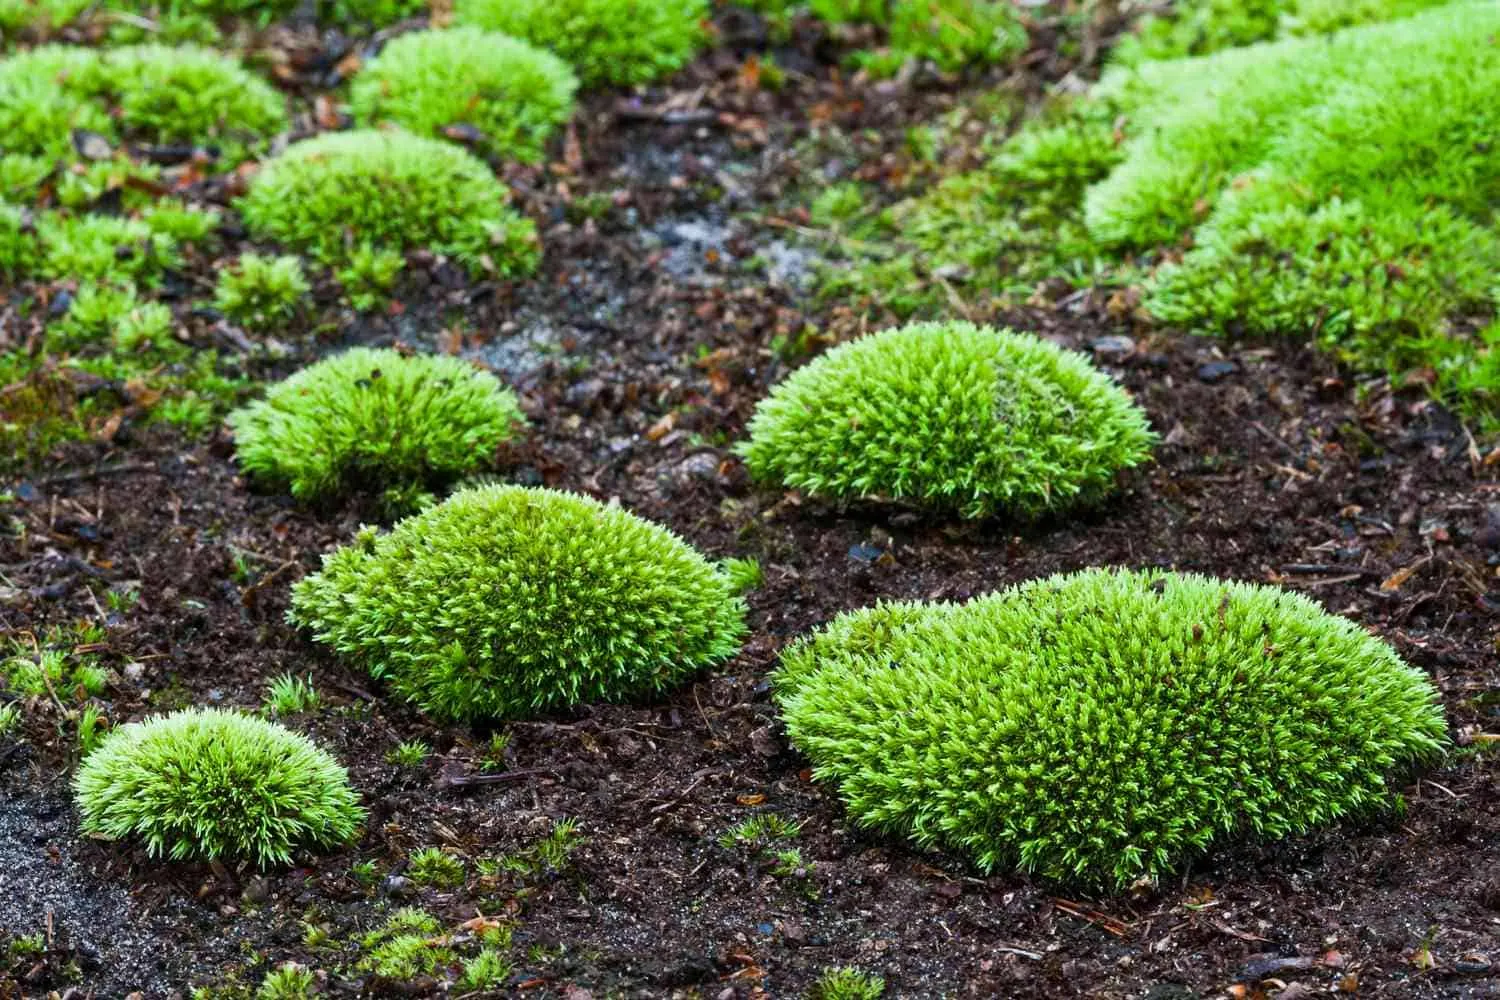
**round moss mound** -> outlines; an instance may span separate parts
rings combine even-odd
[[[220,709],[190,709],[119,727],[108,734],[96,750],[85,758],[74,779],[74,790],[84,833],[109,839],[140,839],[152,857],[183,859],[249,859],[262,866],[290,863],[294,847],[333,847],[351,840],[364,815],[343,768],[328,754],[299,733],[258,718]]]
[[[744,607],[725,576],[673,533],[620,509],[569,493],[511,486],[471,488],[379,535],[368,529],[356,542],[325,557],[322,570],[294,587],[290,619],[389,682],[392,691],[439,718],[496,719],[530,716],[592,700],[622,700],[668,688],[697,670],[735,654],[744,628]]]
[[[1003,512],[1034,515],[1099,498],[1113,488],[1118,471],[1146,461],[1154,438],[1139,407],[1085,358],[1029,335],[960,323],[921,323],[877,333],[836,347],[786,378],[758,407],[740,450],[753,477],[829,498],[907,500],[977,518]]]
[[[513,36],[554,52],[572,66],[585,85],[631,85],[647,82],[677,70],[690,61],[706,40],[704,23],[709,14],[708,0],[456,0],[454,7],[455,22]]]
[[[1444,718],[1433,685],[1382,642],[1304,597],[1272,588],[1152,571],[1092,570],[1035,581],[961,605],[894,604],[848,614],[787,650],[774,680],[790,739],[812,759],[817,779],[834,782],[856,821],[967,854],[985,871],[1012,864],[1052,879],[1115,888],[1165,874],[1216,843],[1244,835],[1271,841],[1394,804],[1393,776],[1441,755],[1446,742]]]
[[[49,44],[0,61],[0,129],[7,154],[74,159],[73,130],[95,132],[115,147],[124,142],[151,144],[188,144],[217,149],[217,166],[229,168],[256,152],[289,124],[283,98],[268,84],[235,61],[206,48],[149,44],[102,50]]]
[[[394,123],[420,135],[441,135],[449,127],[468,126],[478,131],[477,145],[492,155],[527,162],[541,161],[548,139],[571,115],[578,80],[564,61],[523,41],[474,27],[416,32],[392,40],[352,84],[351,99],[355,117],[362,124]]]
[[[297,499],[314,500],[364,486],[386,490],[438,485],[485,470],[492,463],[497,447],[526,422],[514,394],[492,375],[459,358],[425,355],[406,357],[390,349],[356,348],[305,368],[267,391],[266,397],[230,414],[228,421],[235,434],[237,458],[242,469],[258,480],[288,487]]]
[[[253,235],[311,253],[330,267],[350,260],[350,246],[397,253],[423,248],[453,256],[476,274],[488,272],[504,277],[528,275],[536,268],[539,258],[534,225],[506,206],[510,193],[481,160],[451,144],[406,133],[364,130],[321,135],[294,145],[262,167],[237,205]]]

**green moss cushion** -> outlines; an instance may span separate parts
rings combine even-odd
[[[262,167],[238,206],[254,236],[308,252],[332,267],[348,261],[351,245],[399,253],[424,248],[454,256],[476,274],[530,275],[539,261],[534,225],[507,207],[509,192],[480,159],[450,143],[397,131],[360,130],[325,134],[295,144]]]
[[[1083,357],[1029,335],[960,323],[924,323],[881,332],[837,347],[787,377],[757,408],[741,451],[754,477],[830,498],[879,498],[915,502],[977,518],[1004,511],[1032,515],[1096,498],[1113,488],[1117,472],[1146,460],[1154,438],[1142,413],[1125,394]]]
[[[1392,777],[1440,755],[1446,743],[1444,718],[1433,685],[1382,642],[1303,597],[1271,588],[1168,573],[1094,570],[1035,581],[961,605],[888,604],[846,615],[785,652],[775,686],[791,741],[812,759],[816,778],[834,784],[857,822],[958,851],[986,871],[1011,864],[1053,879],[1111,888],[1166,874],[1213,845],[1244,834],[1269,841],[1393,804]]]
[[[542,489],[494,486],[467,489],[382,535],[368,530],[354,543],[326,556],[322,570],[294,587],[291,620],[310,629],[315,637],[389,681],[392,691],[441,718],[468,719],[526,717],[592,700],[619,700],[664,690],[697,670],[735,654],[744,628],[744,604],[732,592],[730,581],[698,553],[664,528],[582,496]]]
[[[455,23],[501,32],[549,50],[569,63],[586,86],[642,84],[685,66],[705,42],[704,20],[710,15],[707,0],[456,0],[454,7]]]
[[[102,135],[110,142],[181,143],[219,147],[218,166],[229,168],[261,148],[288,123],[283,98],[264,81],[233,60],[206,48],[149,44],[102,50],[59,45],[44,46],[0,60],[0,153],[74,159],[72,131],[79,128]]]
[[[489,468],[499,446],[525,423],[515,395],[490,374],[454,357],[425,355],[407,357],[388,349],[356,348],[314,364],[272,387],[264,398],[230,414],[239,463],[246,472],[264,482],[287,486],[298,499],[317,499],[362,486],[390,489],[439,485]]]
[[[572,115],[577,79],[566,63],[552,54],[505,35],[472,27],[411,33],[391,41],[353,83],[351,97],[355,118],[363,124],[395,123],[419,135],[441,135],[447,127],[468,126],[479,131],[479,146],[492,155],[528,162],[540,161],[550,136]]]
[[[307,738],[280,725],[235,712],[216,709],[190,709],[115,728],[82,763],[73,782],[84,833],[111,839],[139,839],[152,856],[178,859],[248,859],[262,866],[289,863],[295,846],[332,847],[350,840],[364,816],[342,766]]]

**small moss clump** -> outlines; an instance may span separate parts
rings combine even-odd
[[[239,463],[248,474],[265,482],[287,486],[297,499],[317,500],[357,487],[437,486],[488,468],[499,445],[510,438],[525,421],[514,394],[490,374],[454,357],[427,355],[407,357],[388,349],[356,348],[310,366],[271,388],[265,397],[229,415]]]
[[[382,535],[368,528],[356,542],[325,557],[322,570],[295,586],[289,618],[389,682],[393,692],[443,719],[525,718],[592,700],[620,700],[667,689],[691,673],[736,653],[744,627],[744,605],[714,566],[667,530],[621,510],[580,496],[543,489],[490,486],[467,489]]]
[[[990,0],[808,0],[812,12],[830,24],[867,23],[886,28],[890,37],[887,49],[861,54],[858,60],[880,75],[891,75],[910,59],[928,60],[949,73],[973,64],[997,64],[1024,50],[1028,38],[1012,4]]]
[[[342,766],[302,735],[260,718],[218,709],[191,709],[115,728],[85,760],[73,781],[84,833],[110,839],[133,838],[143,842],[150,856],[178,859],[248,859],[262,866],[289,863],[296,846],[332,847],[349,841],[364,816]]]
[[[214,304],[217,309],[231,319],[249,328],[258,330],[269,329],[289,321],[293,318],[311,289],[300,259],[294,256],[269,257],[253,253],[246,253],[240,256],[236,266],[221,271],[216,286]]]
[[[1010,864],[1052,879],[1113,888],[1164,875],[1215,844],[1242,834],[1273,841],[1393,804],[1392,777],[1440,756],[1446,744],[1446,723],[1433,684],[1383,643],[1304,597],[1272,588],[1159,572],[1093,570],[1035,581],[961,605],[889,604],[849,614],[788,650],[774,680],[791,741],[812,758],[816,777],[833,782],[858,822],[967,854],[985,871]]]
[[[1033,515],[1098,498],[1113,488],[1117,472],[1147,460],[1153,439],[1145,418],[1127,395],[1082,357],[1032,336],[962,323],[930,323],[884,331],[837,347],[791,375],[758,406],[741,451],[753,476],[820,496],[911,501],[979,518],[1002,512]]]
[[[0,133],[6,154],[73,159],[73,129],[96,133],[108,143],[189,144],[215,147],[218,167],[231,167],[263,147],[288,124],[284,101],[271,86],[234,61],[206,48],[149,44],[103,50],[47,45],[0,61]]]
[[[477,146],[491,155],[530,163],[542,160],[549,137],[572,115],[577,79],[566,63],[552,54],[505,35],[470,27],[419,32],[396,38],[356,78],[350,95],[356,120],[366,125],[393,123],[420,135],[441,136],[448,127],[469,126],[478,130]]]
[[[406,133],[364,130],[326,134],[294,144],[285,153],[265,164],[238,205],[253,235],[311,253],[328,266],[340,266],[350,259],[350,246],[400,253],[421,248],[452,255],[474,273],[516,278],[533,272],[539,259],[534,225],[506,206],[510,193],[481,160],[451,144]]]
[[[675,71],[687,63],[707,39],[704,24],[709,14],[708,0],[456,0],[454,7],[455,22],[509,35],[549,50],[568,62],[586,86],[642,84]]]

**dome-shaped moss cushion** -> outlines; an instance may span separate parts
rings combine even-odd
[[[282,726],[255,717],[218,709],[190,709],[115,728],[81,764],[73,782],[84,833],[111,839],[141,839],[152,856],[179,859],[250,859],[261,865],[290,862],[292,849],[300,845],[331,847],[348,841],[365,815],[341,765],[305,737]]]
[[[381,536],[368,528],[356,542],[325,557],[322,570],[294,587],[290,619],[389,682],[393,691],[440,718],[468,719],[528,716],[590,700],[620,700],[670,687],[689,674],[737,652],[745,608],[726,577],[692,548],[658,525],[587,498],[558,491],[507,486],[466,489]]]
[[[960,605],[889,604],[845,615],[788,650],[774,679],[790,740],[811,758],[817,779],[833,782],[856,821],[968,854],[984,870],[1012,864],[1054,879],[1114,887],[1165,873],[1217,841],[1243,834],[1273,840],[1392,803],[1391,777],[1442,752],[1446,725],[1432,684],[1382,642],[1303,597],[1271,588],[1168,573],[1094,570],[1031,582]]]
[[[1154,438],[1143,415],[1126,394],[1082,357],[1029,335],[960,323],[920,323],[867,336],[830,350],[782,381],[758,407],[740,450],[752,475],[818,496],[913,501],[977,518],[1004,511],[1028,516],[1096,498],[1112,489],[1117,471],[1145,461]]]
[[[452,255],[476,273],[487,270],[505,277],[531,274],[539,259],[534,225],[506,206],[510,193],[481,160],[456,145],[399,131],[360,130],[325,134],[293,144],[284,153],[266,163],[254,177],[248,193],[236,203],[254,237],[311,253],[333,267],[348,259],[351,244],[401,253],[420,248]]]
[[[478,145],[492,155],[533,163],[542,159],[548,139],[572,114],[578,81],[567,64],[554,55],[506,35],[470,27],[415,32],[392,40],[356,78],[351,89],[351,103],[358,122],[374,125],[391,121],[420,135],[439,135],[448,126],[470,125],[479,131]]]
[[[369,485],[391,488],[431,485],[480,472],[490,465],[498,446],[525,423],[514,394],[491,375],[458,358],[441,355],[404,356],[391,349],[355,348],[307,367],[269,389],[265,397],[230,414],[240,467],[258,479],[288,486],[295,497],[306,500],[335,494],[347,486]]]
[[[644,83],[676,70],[692,59],[707,37],[703,26],[710,13],[708,0],[454,0],[454,22],[500,32],[552,51],[570,64],[587,87],[608,84],[628,85]]]

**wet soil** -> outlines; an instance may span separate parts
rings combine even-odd
[[[269,376],[341,343],[394,343],[459,353],[492,365],[519,389],[533,432],[497,458],[500,476],[615,499],[715,555],[758,558],[766,579],[750,596],[752,637],[739,657],[655,704],[590,706],[548,720],[510,724],[504,771],[483,771],[490,733],[432,725],[284,624],[289,587],[373,513],[362,503],[311,510],[243,483],[223,431],[204,443],[127,423],[108,442],[69,446],[13,483],[0,550],[0,629],[22,639],[79,619],[105,622],[109,718],[119,722],[185,703],[257,707],[270,677],[311,671],[324,705],[291,721],[345,761],[371,812],[363,838],[345,851],[269,872],[151,861],[129,846],[81,839],[67,791],[73,738],[52,720],[0,745],[0,932],[46,935],[47,953],[11,967],[0,996],[168,997],[243,969],[248,983],[282,960],[333,970],[350,956],[308,946],[303,922],[323,925],[338,947],[375,924],[391,905],[421,905],[450,923],[497,912],[516,924],[517,966],[500,996],[798,997],[826,966],[850,965],[885,976],[889,996],[1185,997],[1222,995],[1500,997],[1500,763],[1474,736],[1500,731],[1500,480],[1495,456],[1420,391],[1359,378],[1297,345],[1212,341],[1141,326],[1097,291],[986,318],[1092,353],[1136,396],[1163,438],[1154,463],[1127,476],[1112,502],[1079,516],[1036,524],[958,522],[876,505],[839,506],[753,488],[730,448],[764,391],[801,361],[780,347],[810,323],[830,342],[883,322],[877,307],[818,303],[805,280],[819,247],[797,237],[792,193],[877,163],[900,176],[899,130],[951,107],[982,84],[923,79],[885,87],[845,79],[805,40],[782,55],[793,82],[780,96],[741,86],[756,27],[725,22],[725,42],[663,91],[592,99],[559,149],[559,170],[509,172],[548,249],[543,274],[520,285],[472,285],[439,260],[414,259],[397,308],[294,343],[294,358],[259,365]],[[1227,845],[1161,886],[1097,899],[1011,873],[981,878],[963,862],[851,828],[832,790],[815,784],[780,732],[765,680],[785,642],[840,612],[888,597],[960,599],[1048,573],[1106,564],[1183,569],[1293,587],[1384,636],[1440,687],[1460,752],[1405,791],[1406,810],[1275,845]],[[569,816],[587,839],[566,870],[527,884],[473,878],[456,892],[416,888],[400,876],[412,849],[438,844],[469,860],[520,850]],[[758,852],[718,842],[735,823],[769,811],[800,822],[801,870],[782,875]],[[1030,95],[1066,72],[1042,32],[1026,70],[1005,84]],[[428,995],[424,990],[333,974],[323,986],[332,995]],[[425,740],[435,752],[417,769],[386,763],[388,751],[407,740]],[[375,861],[381,880],[367,887],[350,874],[356,862]],[[102,594],[136,589],[135,606],[111,611]],[[595,217],[578,209],[585,193],[608,207]]]

